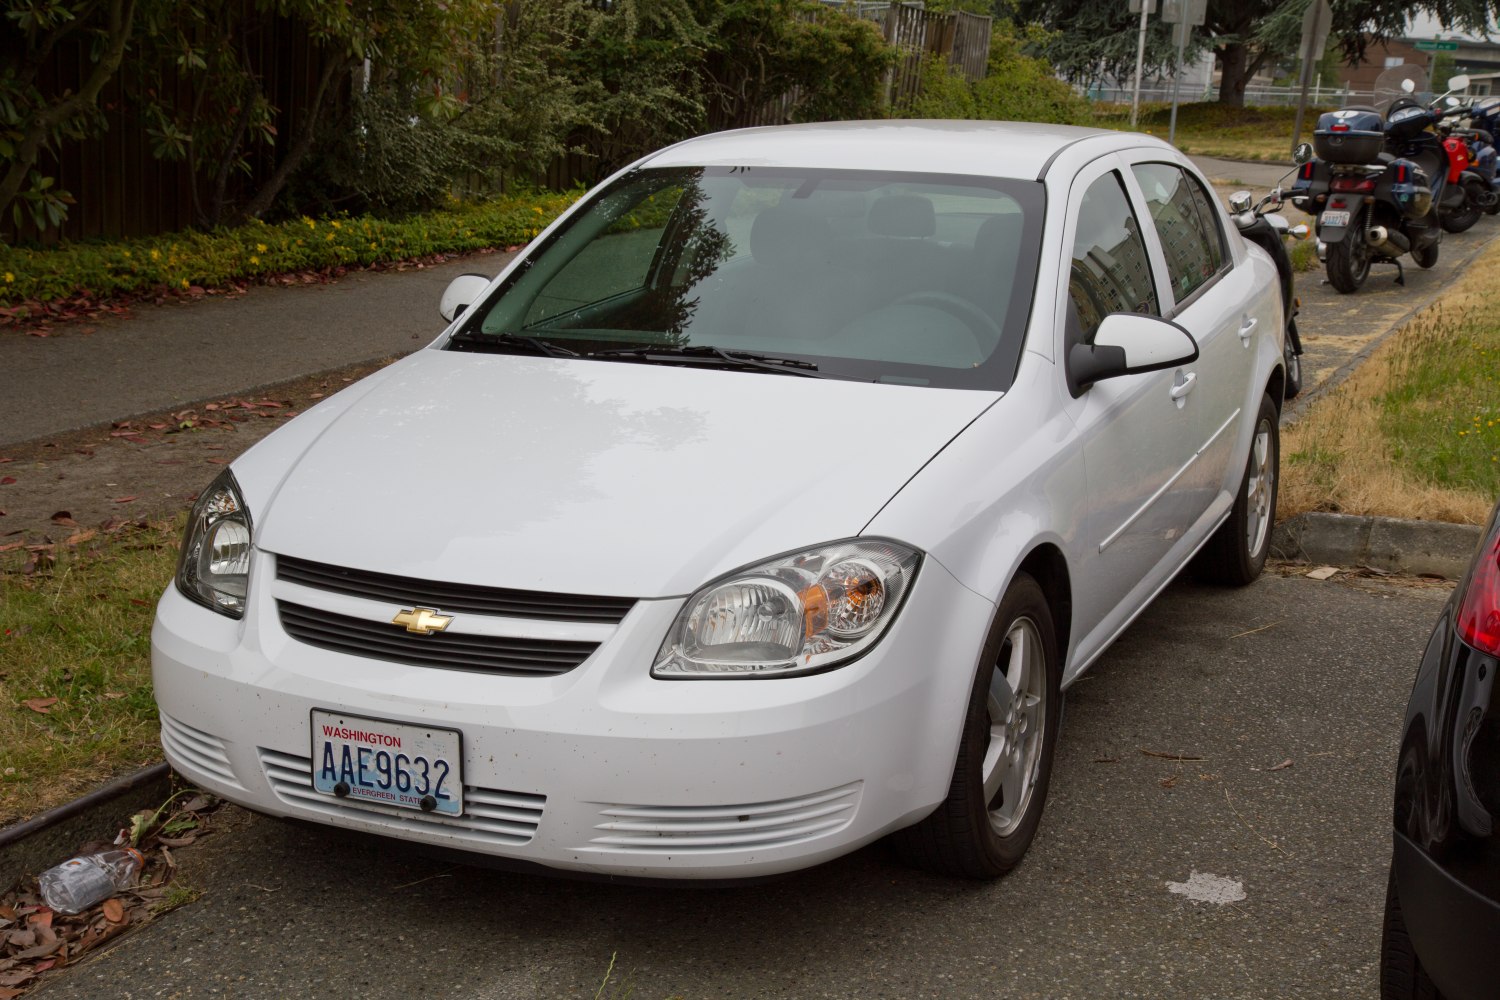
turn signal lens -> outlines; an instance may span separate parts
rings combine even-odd
[[[1463,641],[1483,653],[1500,656],[1500,529],[1492,534],[1485,552],[1479,556],[1459,607],[1456,620],[1457,631]]]
[[[825,546],[748,567],[698,592],[687,601],[657,654],[652,676],[665,679],[792,676],[822,671],[855,659],[875,643],[894,618],[916,575],[920,554],[894,542],[860,539]]]

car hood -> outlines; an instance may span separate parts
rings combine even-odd
[[[552,592],[641,597],[682,595],[739,566],[802,547],[855,535],[924,464],[1000,394],[644,364],[464,354],[428,349],[403,360],[364,385],[295,421],[236,462],[262,550],[353,568],[430,579]]]

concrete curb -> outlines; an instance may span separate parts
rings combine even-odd
[[[1476,525],[1326,513],[1301,514],[1275,526],[1270,551],[1275,558],[1345,567],[1363,566],[1408,575],[1436,575],[1451,579],[1462,577],[1482,537],[1483,529]]]
[[[122,780],[104,785],[36,819],[44,819],[46,815],[63,813],[63,818],[34,830],[29,830],[7,843],[0,852],[0,891],[27,875],[38,873],[74,855],[79,845],[91,840],[110,839],[119,825],[124,825],[131,814],[142,809],[158,807],[171,792],[172,772],[154,765]],[[29,824],[29,820],[4,829],[13,832]]]

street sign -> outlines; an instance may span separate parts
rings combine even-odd
[[[1165,23],[1186,23],[1190,25],[1204,25],[1206,18],[1206,12],[1207,0],[1162,0],[1162,9],[1161,20]]]
[[[1303,19],[1299,56],[1299,60],[1316,62],[1321,59],[1326,45],[1332,22],[1332,12],[1328,0],[1314,0],[1308,7]]]
[[[1449,52],[1458,50],[1458,42],[1455,40],[1418,40],[1413,43],[1415,48],[1422,51],[1447,51]]]

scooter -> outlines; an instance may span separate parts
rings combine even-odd
[[[1280,280],[1285,317],[1284,357],[1286,376],[1283,398],[1289,400],[1297,396],[1303,387],[1300,359],[1303,351],[1296,323],[1301,301],[1294,295],[1293,265],[1285,243],[1286,239],[1306,239],[1311,234],[1305,223],[1294,227],[1281,215],[1276,213],[1284,203],[1283,189],[1278,185],[1257,203],[1249,191],[1237,191],[1230,195],[1228,203],[1234,224],[1243,237],[1265,250],[1275,263]]]

